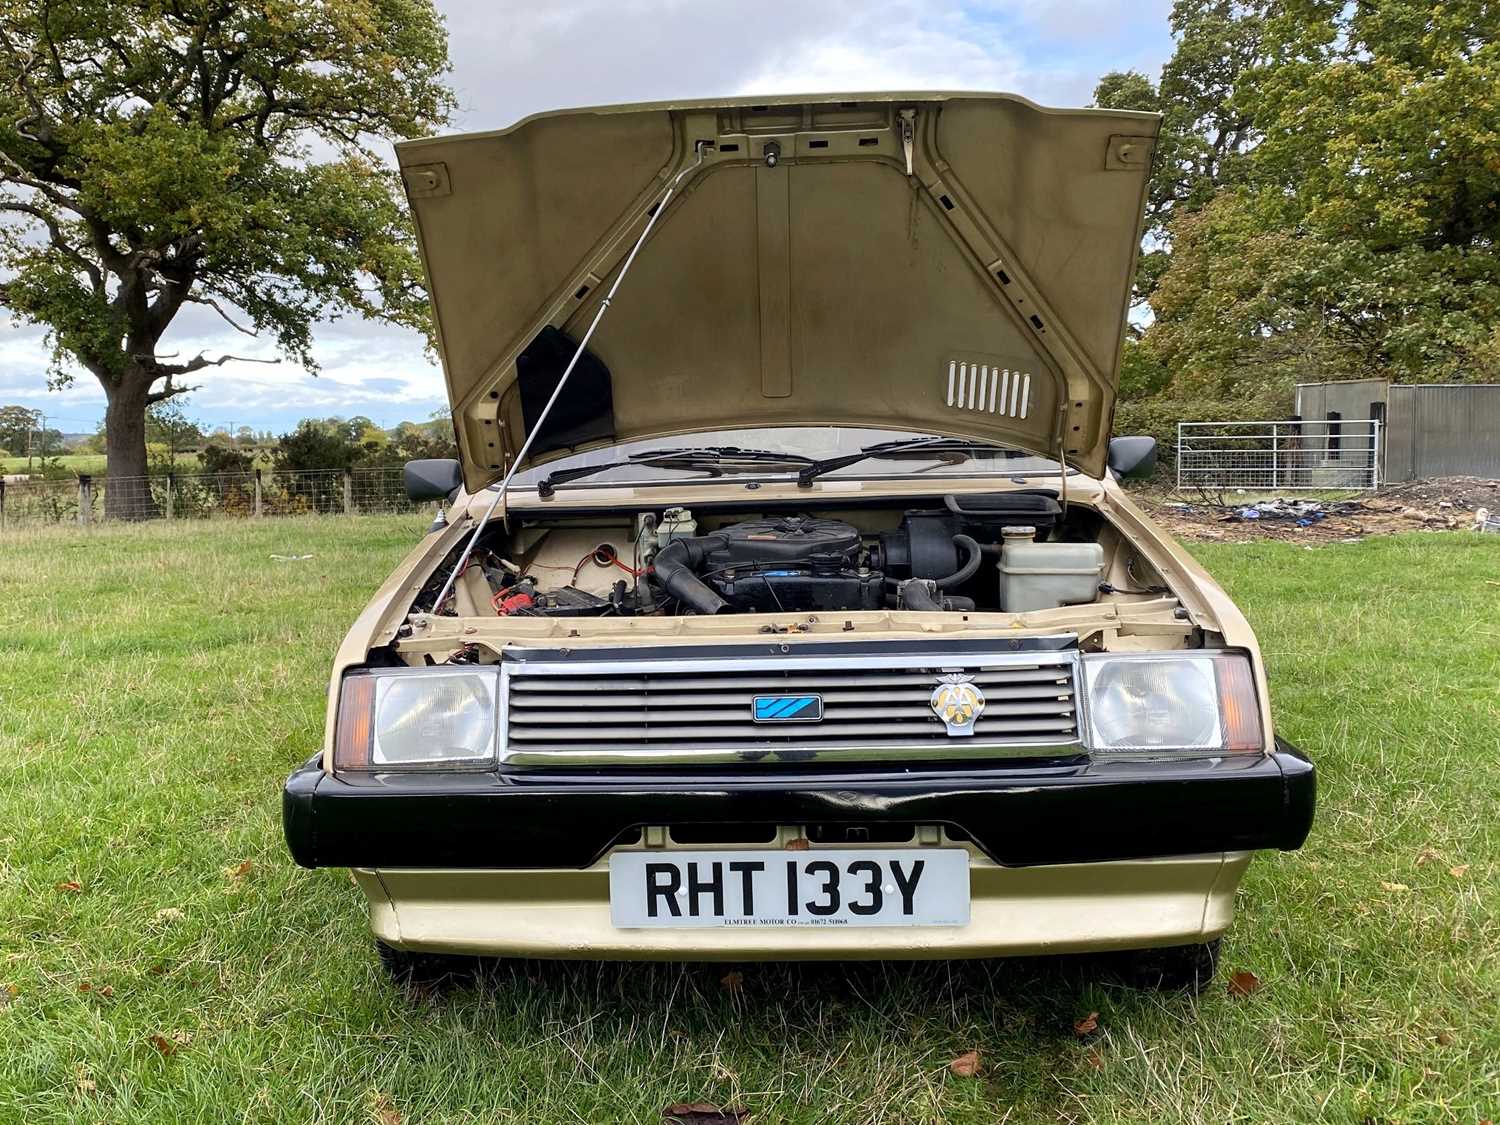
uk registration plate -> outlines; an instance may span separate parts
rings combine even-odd
[[[958,849],[921,848],[801,851],[616,852],[610,859],[611,918],[616,928],[678,927],[903,926],[963,926],[969,921],[970,896],[968,854]]]

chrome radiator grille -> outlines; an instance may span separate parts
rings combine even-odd
[[[812,760],[932,760],[1068,754],[1078,747],[1077,656],[1072,650],[985,655],[789,656],[774,658],[628,661],[505,662],[502,666],[502,762],[511,766],[806,762]],[[946,675],[975,685],[985,701],[970,735],[952,735],[931,704]],[[756,698],[816,697],[820,708],[805,707],[809,720],[756,721]]]

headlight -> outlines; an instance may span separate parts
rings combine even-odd
[[[1260,751],[1263,739],[1251,665],[1243,652],[1181,654],[1091,655],[1084,659],[1090,749],[1101,751]]]
[[[375,770],[413,768],[483,768],[495,761],[496,707],[499,666],[377,670],[351,673],[343,681],[335,729],[334,767],[340,770]]]

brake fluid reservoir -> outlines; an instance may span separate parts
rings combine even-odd
[[[663,548],[674,539],[695,537],[697,533],[697,524],[690,510],[675,506],[664,511],[656,532],[657,550]]]
[[[1024,612],[1096,601],[1104,567],[1104,549],[1099,543],[1037,542],[1033,527],[1007,527],[1002,529],[1002,542],[999,569],[999,603],[1004,612]]]

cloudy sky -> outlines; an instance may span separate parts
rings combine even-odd
[[[950,0],[809,0],[542,0],[530,3],[498,3],[493,0],[437,0],[449,23],[459,130],[499,128],[535,111],[578,105],[741,94],[898,89],[968,89],[1018,92],[1047,105],[1086,105],[1097,77],[1112,68],[1157,72],[1172,48],[1166,25],[1171,0],[1013,0],[985,3]],[[315,347],[323,371],[315,379],[296,364],[230,364],[203,373],[202,388],[183,403],[189,415],[211,425],[247,425],[281,431],[307,415],[367,415],[384,425],[425,417],[445,405],[441,373],[411,332],[346,320],[321,326]],[[51,426],[70,432],[92,430],[102,416],[103,394],[86,372],[61,392],[45,390],[47,355],[41,332],[0,321],[0,404],[15,402],[45,410]],[[236,334],[207,310],[189,305],[164,340],[165,350],[274,357],[274,349]]]

